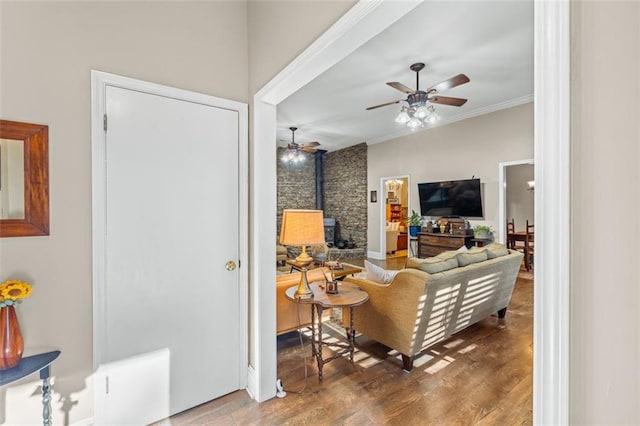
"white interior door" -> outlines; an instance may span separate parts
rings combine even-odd
[[[149,423],[241,388],[242,335],[239,304],[241,295],[238,269],[227,270],[228,262],[239,263],[239,124],[238,111],[107,85],[104,100],[108,126],[105,134],[104,249],[103,282],[94,296],[103,325],[98,327],[96,387],[96,412],[96,423]]]

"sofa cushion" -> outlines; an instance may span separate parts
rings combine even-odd
[[[489,244],[482,248],[485,248],[487,252],[488,259],[492,259],[497,257],[501,257],[509,254],[509,252],[505,245],[495,242]]]
[[[470,264],[478,263],[484,261],[488,259],[487,251],[483,248],[473,247],[466,252],[462,252],[457,254],[457,260],[460,267],[466,266]]]
[[[457,258],[457,254],[460,252],[458,250],[454,250],[452,251],[445,251],[433,257],[446,261],[452,258]]]
[[[418,269],[431,274],[447,271],[458,267],[458,261],[456,257],[452,257],[444,259],[437,257],[431,257],[429,258],[408,258],[405,267],[408,268]]]
[[[366,260],[364,261],[366,274],[366,279],[379,283],[384,284],[388,284],[394,279],[398,272],[397,270],[387,270],[372,263]]]

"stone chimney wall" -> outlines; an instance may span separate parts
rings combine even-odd
[[[315,162],[314,155],[302,152],[301,154],[305,156],[305,161],[297,164],[289,163],[286,164],[281,161],[282,156],[288,149],[279,147],[277,151],[277,231],[279,236],[282,218],[282,211],[285,209],[315,209]]]
[[[367,180],[367,147],[366,142],[337,151],[329,152],[325,155],[324,186],[325,208],[325,216],[335,218],[337,222],[337,238],[347,240],[351,239],[356,243],[356,247],[362,249],[366,254],[367,244],[367,193],[368,189]]]
[[[367,145],[363,143],[339,151],[329,152],[324,155],[324,217],[335,218],[337,222],[336,232],[337,238],[348,240],[352,238],[360,252],[366,254],[367,242]],[[277,229],[279,234],[283,209],[315,209],[315,163],[313,154],[306,154],[306,162],[299,164],[286,164],[279,160],[287,148],[278,148],[277,159]]]

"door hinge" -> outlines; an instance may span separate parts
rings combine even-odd
[[[103,127],[104,131],[107,131],[107,116],[108,115],[104,114],[103,119]]]
[[[105,388],[106,394],[109,394],[109,378],[107,375],[105,378]]]
[[[241,262],[242,261],[238,260],[238,268],[242,267],[241,266]]]

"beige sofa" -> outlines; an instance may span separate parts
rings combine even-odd
[[[356,330],[364,335],[398,351],[402,355],[404,368],[411,371],[415,355],[440,341],[496,312],[500,318],[504,317],[523,257],[522,253],[506,249],[504,245],[494,243],[482,248],[473,248],[466,252],[445,252],[433,258],[424,259],[408,258],[405,269],[399,271],[390,283],[384,284],[361,278],[347,277],[344,281],[356,284],[369,293],[369,302],[354,308],[354,325]],[[343,315],[348,321],[348,310],[344,310]]]

